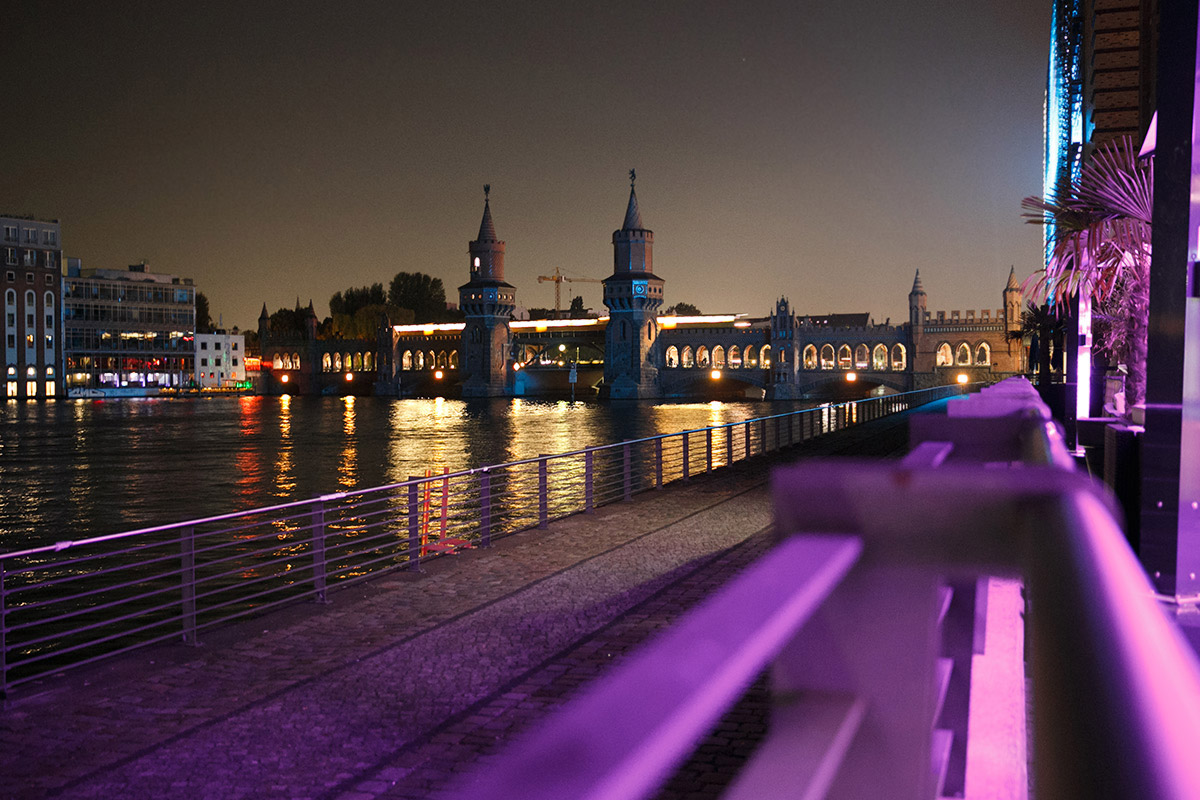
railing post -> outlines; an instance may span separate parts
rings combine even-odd
[[[706,472],[711,472],[713,468],[713,432],[711,426],[706,429]]]
[[[749,459],[752,453],[751,442],[751,421],[747,420],[745,423],[745,459]]]
[[[681,434],[682,438],[682,479],[686,481],[690,476],[689,432],[685,431]]]
[[[538,464],[539,494],[539,528],[544,529],[548,527],[548,460],[545,455],[541,455]]]
[[[627,440],[623,445],[622,449],[623,457],[623,479],[624,501],[632,501],[632,472],[631,449],[631,444]]]
[[[663,485],[663,462],[662,453],[663,449],[661,436],[655,439],[656,478],[656,488],[661,489]]]
[[[489,547],[491,538],[492,526],[491,484],[489,471],[485,468],[480,473],[480,498],[481,506],[480,513],[481,535],[481,547]]]
[[[5,579],[6,565],[4,561],[0,559],[0,709],[7,708],[7,641],[6,632],[7,628],[6,619],[7,608],[6,599]]]
[[[196,633],[196,575],[195,552],[195,526],[187,526],[181,530],[180,544],[182,565],[181,578],[182,606],[182,638],[185,643],[195,646],[199,644]],[[0,621],[0,630],[2,630],[2,621]],[[0,653],[0,659],[4,658]]]
[[[408,490],[408,566],[410,570],[419,570],[421,552],[419,512],[419,485],[414,477],[410,476]]]
[[[318,603],[328,603],[327,597],[325,547],[326,542],[325,507],[323,500],[317,500],[311,515],[312,534],[313,570],[313,581]]]
[[[585,451],[584,503],[585,511],[590,512],[594,510],[593,489],[593,463],[594,451],[590,449]]]

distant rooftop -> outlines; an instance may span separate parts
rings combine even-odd
[[[0,213],[0,218],[21,220],[39,222],[50,224],[60,224],[59,219],[44,219],[31,215],[4,213]]]

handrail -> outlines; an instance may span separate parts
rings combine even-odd
[[[1197,797],[1200,763],[1192,752],[1200,734],[1200,663],[1157,606],[1152,589],[1113,517],[1114,505],[1104,489],[1074,469],[1060,433],[1023,379],[950,404],[949,415],[917,427],[914,455],[902,463],[810,461],[776,469],[772,479],[780,546],[585,692],[488,765],[486,775],[465,775],[455,797],[635,798],[648,797],[758,672],[769,664],[775,701],[768,736],[728,792],[731,798],[842,797],[934,798],[941,795],[945,760],[954,736],[969,730],[935,731],[948,676],[936,626],[947,610],[941,576],[1022,574],[1030,604],[1036,794],[1045,797]],[[856,563],[832,588],[801,569],[778,570],[796,549],[819,548],[832,532],[862,545]],[[821,595],[821,605],[782,624],[771,607],[746,600],[759,594],[771,599],[807,591]],[[712,679],[678,688],[678,676],[707,675],[713,664],[734,664],[737,674],[715,668]],[[696,711],[697,697],[717,697],[725,704]]]
[[[951,385],[806,409],[480,467],[189,520],[0,553],[0,693],[52,671],[86,663],[142,645],[177,638],[196,645],[200,633],[224,622],[307,597],[326,602],[329,587],[364,580],[391,569],[419,569],[421,562],[466,548],[490,546],[493,539],[606,504],[835,430],[976,388]],[[691,437],[706,436],[701,447],[690,445]]]

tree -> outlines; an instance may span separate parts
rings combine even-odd
[[[1031,361],[1030,368],[1034,370],[1038,383],[1049,382],[1056,355],[1061,357],[1065,335],[1065,324],[1048,303],[1039,306],[1032,302],[1028,302],[1026,308],[1021,314],[1021,329],[1007,332],[1008,340],[1022,340],[1028,337],[1031,343],[1030,353]]]
[[[587,314],[582,296],[576,296],[572,298],[569,308],[568,316],[573,319],[582,318]]]
[[[664,315],[689,316],[697,316],[703,314],[698,307],[689,303],[683,302],[674,305],[665,310]]]
[[[213,329],[208,298],[201,292],[197,292],[195,298],[195,310],[196,314],[195,323],[195,333],[211,333]]]
[[[1022,204],[1029,222],[1053,226],[1052,253],[1047,266],[1033,281],[1033,291],[1059,307],[1081,292],[1095,302],[1094,316],[1100,319],[1098,345],[1127,366],[1126,401],[1128,406],[1143,402],[1145,394],[1153,192],[1153,159],[1139,160],[1133,140],[1126,136],[1101,146],[1084,165],[1079,179],[1050,198],[1027,197]]]
[[[392,279],[386,300],[392,305],[411,310],[417,323],[437,321],[446,317],[445,293],[441,279],[421,273],[400,272]]]
[[[332,296],[329,301],[330,313],[335,317],[340,314],[353,316],[361,309],[368,306],[381,306],[387,303],[387,296],[381,283],[376,283],[368,287],[350,288],[343,292],[339,291]]]

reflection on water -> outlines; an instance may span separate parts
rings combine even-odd
[[[398,482],[417,476],[571,451],[601,444],[728,423],[803,407],[801,403],[594,403],[501,398],[468,402],[442,399],[308,398],[281,396],[195,399],[87,400],[0,404],[0,551],[206,516],[340,491]],[[725,439],[717,434],[714,457],[721,463]],[[703,451],[702,434],[692,446]]]

